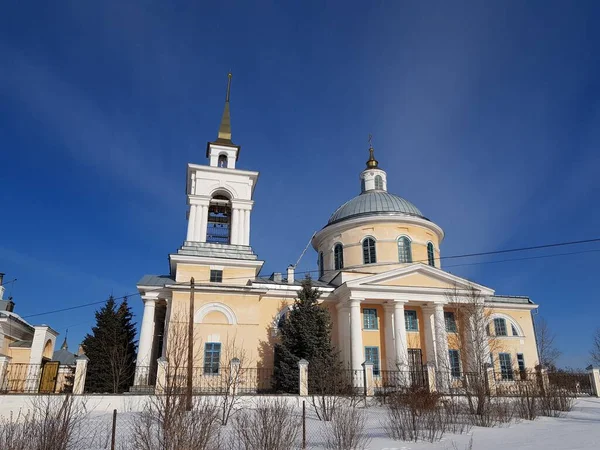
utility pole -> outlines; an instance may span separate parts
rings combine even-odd
[[[193,352],[194,318],[194,297],[195,281],[193,277],[190,280],[190,300],[188,324],[188,347],[187,370],[187,381],[186,404],[186,411],[192,411],[193,378]]]

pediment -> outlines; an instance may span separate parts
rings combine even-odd
[[[388,271],[349,281],[347,283],[348,288],[369,288],[373,289],[379,287],[383,288],[387,290],[394,287],[402,287],[416,289],[421,289],[446,291],[454,289],[462,290],[473,287],[485,295],[493,295],[493,289],[477,284],[465,279],[436,268],[423,264],[414,264],[409,266],[395,269]]]

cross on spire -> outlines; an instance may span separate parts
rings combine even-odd
[[[230,94],[232,75],[231,70],[228,74],[228,79],[225,105],[221,122],[218,133],[218,141],[224,142],[231,144],[231,129],[230,108],[229,104],[230,100]]]
[[[374,149],[372,145],[372,134],[369,134],[368,143],[369,141],[369,159],[366,164],[366,165],[368,169],[377,168],[378,166],[378,161],[375,159],[374,154]]]

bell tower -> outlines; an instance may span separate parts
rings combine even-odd
[[[224,109],[216,140],[207,142],[206,153],[209,165],[188,164],[186,190],[189,209],[187,214],[188,224],[185,242],[176,255],[170,255],[172,275],[178,261],[183,255],[198,258],[220,259],[254,261],[258,271],[263,262],[258,261],[250,246],[250,234],[251,214],[254,204],[253,195],[259,172],[241,170],[236,167],[241,147],[233,143],[232,139],[230,109],[230,98],[232,74],[229,72]],[[197,265],[202,261],[195,261]]]

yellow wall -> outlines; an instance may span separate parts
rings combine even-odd
[[[507,323],[507,329],[509,336],[505,337],[492,337],[493,342],[494,360],[498,359],[497,353],[504,352],[510,353],[512,362],[515,368],[517,364],[516,353],[523,353],[526,367],[531,368],[535,367],[538,363],[536,343],[532,319],[530,311],[526,310],[516,310],[492,308],[492,314],[497,313],[503,314],[512,318],[519,326],[523,332],[523,336],[512,337],[510,323]],[[493,324],[491,328],[493,331]]]
[[[384,318],[384,311],[382,305],[376,304],[363,303],[361,306],[361,323],[363,346],[363,358],[364,356],[364,347],[379,347],[379,357],[383,369],[385,366],[384,362],[387,361],[387,354],[385,344],[385,338],[384,331],[385,327]],[[364,329],[364,309],[376,309],[377,313],[377,329]]]
[[[11,364],[30,363],[30,356],[31,350],[28,348],[10,348],[8,354],[12,358],[10,362]]]
[[[222,345],[222,358],[242,357],[242,353],[246,353],[246,366],[273,367],[273,348],[277,338],[272,336],[272,327],[274,319],[284,306],[294,302],[290,299],[267,297],[261,297],[256,294],[230,293],[208,293],[196,292],[194,306],[195,312],[207,303],[223,303],[233,310],[237,320],[237,325],[229,325],[226,317],[223,313],[216,311],[209,312],[200,323],[195,323],[195,345],[196,365],[203,366],[204,344],[210,341],[219,341]],[[187,331],[187,319],[189,312],[189,292],[174,292],[172,302],[171,323],[181,322],[179,328]],[[224,349],[229,339],[230,355]],[[167,339],[172,342],[175,338],[168,335]],[[171,325],[170,330],[175,329],[175,325]],[[232,348],[234,339],[236,349]]]
[[[344,247],[344,267],[349,267],[363,265],[362,241],[367,235],[376,238],[376,246],[377,264],[388,263],[398,264],[398,254],[397,239],[402,235],[410,236],[411,242],[413,262],[421,261],[427,264],[427,242],[431,241],[434,245],[436,258],[436,267],[440,267],[439,258],[439,240],[434,232],[424,227],[416,225],[404,225],[396,223],[382,223],[366,226],[358,226],[334,235],[328,236],[320,245],[318,250],[323,252],[325,270],[334,270],[333,248],[336,243],[342,243]],[[375,272],[382,272],[392,269],[392,264],[382,266],[372,266],[369,270]]]
[[[210,266],[206,265],[200,265],[179,263],[177,266],[176,282],[181,283],[189,282],[191,277],[194,277],[196,284],[210,283]],[[233,267],[224,266],[222,269],[223,273],[223,280],[222,284],[231,285],[246,285],[250,279],[255,279],[255,268]]]

